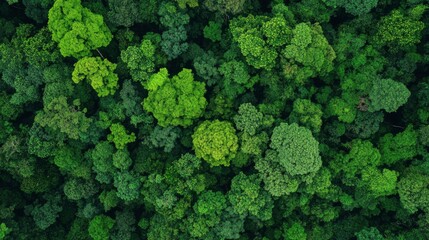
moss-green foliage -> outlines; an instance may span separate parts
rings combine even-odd
[[[331,240],[429,240],[429,41],[428,0],[103,0],[8,0],[0,2],[0,239],[132,240],[137,239],[160,240],[229,240]]]
[[[60,97],[52,100],[49,105],[45,106],[44,110],[38,113],[35,118],[35,121],[43,127],[45,126],[50,128],[55,131],[59,130],[59,132],[64,133],[71,139],[77,139],[89,129],[92,119],[87,118],[84,112],[76,110],[76,106],[70,106],[67,101],[66,97]]]

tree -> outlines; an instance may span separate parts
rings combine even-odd
[[[429,210],[429,199],[427,198],[429,189],[429,176],[417,168],[410,168],[403,176],[398,183],[398,191],[400,198],[401,204],[408,212],[413,213],[417,212],[419,209],[428,212]]]
[[[288,25],[287,21],[284,17],[276,16],[270,19],[270,20],[263,23],[262,30],[264,35],[267,39],[267,43],[272,46],[276,47],[278,46],[282,46],[290,42],[292,38],[292,30]]]
[[[56,42],[58,42],[61,53],[64,57],[71,56],[77,58],[79,58],[92,55],[90,51],[98,48],[107,46],[110,42],[112,38],[110,31],[103,21],[103,17],[100,15],[92,13],[90,10],[82,6],[80,0],[57,0],[49,11],[48,19],[48,27],[52,34],[52,39]]]
[[[217,83],[218,83],[220,79],[220,75],[218,67],[219,61],[219,60],[212,51],[204,52],[198,46],[193,49],[188,51],[196,51],[195,56],[193,61],[193,65],[196,71],[196,73],[199,77],[203,78],[206,82],[207,86],[212,86]],[[197,45],[191,45],[193,47]]]
[[[192,154],[187,153],[167,166],[164,174],[154,173],[152,172],[143,183],[142,194],[145,200],[153,206],[159,215],[161,215],[165,221],[175,221],[184,218],[185,214],[191,206],[191,199],[195,194],[199,194],[205,191],[210,181],[205,174],[199,173],[202,167],[201,160]]]
[[[126,170],[132,165],[133,161],[128,150],[124,149],[116,151],[113,155],[113,165],[117,168],[121,170]]]
[[[226,14],[230,13],[233,14],[237,14],[241,12],[245,7],[246,0],[204,0],[204,6],[208,8],[211,11],[217,11],[221,13],[222,14]]]
[[[245,58],[247,63],[252,66],[258,69],[262,69],[271,70],[275,66],[278,55],[276,49],[269,45],[268,42],[264,41],[265,35],[264,37],[263,26],[264,22],[268,21],[268,17],[248,15],[247,17],[238,17],[233,19],[230,23],[230,31],[242,54]],[[267,32],[272,32],[270,28],[264,31]]]
[[[272,218],[272,210],[274,206],[273,201],[270,195],[261,188],[261,180],[256,174],[252,175],[246,175],[242,172],[241,172],[233,178],[231,184],[231,189],[228,193],[228,198],[235,212],[241,215],[245,215],[249,214],[263,221],[268,220]]]
[[[14,92],[11,97],[10,102],[15,105],[19,105],[36,102],[41,96],[40,86],[46,81],[44,74],[45,67],[50,64],[60,61],[60,55],[56,48],[55,44],[51,39],[50,34],[47,28],[43,28],[38,31],[31,25],[27,24],[21,24],[14,32],[13,38],[9,41],[0,44],[0,71],[2,71],[2,81],[5,86],[13,88]]]
[[[162,25],[168,28],[167,30],[162,33],[161,50],[168,56],[169,60],[175,59],[181,54],[185,52],[188,48],[187,37],[187,32],[184,26],[189,23],[189,16],[185,13],[176,8],[175,4],[169,3],[164,3],[160,5],[158,13],[160,16],[160,21]]]
[[[85,57],[80,59],[74,66],[75,66],[74,70],[72,74],[72,78],[73,82],[78,83],[83,80],[87,80],[90,84],[92,88],[96,91],[99,97],[105,97],[103,96],[113,95],[118,87],[118,76],[113,72],[116,68],[116,64],[111,63],[106,59],[103,60],[99,57]]]
[[[341,98],[334,98],[330,100],[326,109],[326,114],[328,117],[333,116],[337,116],[340,121],[347,123],[352,123],[354,120],[356,116],[357,111],[355,107],[352,105],[348,103]]]
[[[72,176],[86,178],[84,179],[89,179],[91,174],[90,165],[85,161],[81,152],[79,149],[74,148],[67,146],[59,148],[56,152],[53,160],[60,170],[66,173],[70,173]]]
[[[171,28],[168,30],[163,32],[162,35],[161,48],[166,55],[167,55],[169,60],[175,59],[183,53],[188,49],[188,43],[186,42],[187,38],[187,34],[186,30],[184,26],[180,26],[175,28]]]
[[[121,59],[126,63],[128,68],[130,69],[130,73],[134,81],[138,81],[143,84],[149,79],[150,75],[154,72],[155,66],[155,52],[156,48],[154,44],[153,44],[151,40],[145,39],[147,40],[143,40],[140,46],[130,46],[125,50],[121,52]]]
[[[393,10],[390,14],[381,18],[377,25],[377,32],[374,38],[377,44],[383,46],[385,45],[402,48],[412,46],[420,42],[421,36],[421,32],[424,28],[424,23],[418,20],[421,18],[422,14],[427,7],[422,5],[414,7],[414,15],[412,10],[408,17],[404,13],[397,9]]]
[[[163,127],[172,126],[178,126],[189,127],[193,122],[193,120],[201,116],[207,104],[205,97],[204,99],[205,88],[205,84],[195,81],[191,70],[187,69],[183,69],[180,73],[172,78],[169,78],[168,69],[162,68],[159,72],[151,76],[145,87],[149,92],[148,96],[143,102],[143,106],[146,111],[153,113],[154,117],[158,120],[158,124]]]
[[[281,123],[280,125],[274,128],[271,138],[270,147],[278,153],[280,165],[285,168],[286,172],[293,176],[298,175],[303,175],[317,172],[322,165],[321,158],[319,154],[319,144],[312,135],[311,131],[294,123],[293,124]]]
[[[373,168],[366,169],[362,173],[362,179],[363,185],[372,195],[377,196],[385,196],[392,195],[396,193],[396,189],[398,173],[394,171],[388,169],[384,169],[380,171]]]
[[[110,11],[108,11],[107,16],[108,21],[114,26],[122,26],[129,27],[133,25],[134,23],[139,21],[139,14],[138,1],[134,0],[119,1],[117,0],[109,0],[108,2]]]
[[[50,226],[55,223],[58,216],[58,213],[62,211],[63,209],[61,205],[60,204],[61,200],[59,196],[55,197],[51,197],[44,205],[39,204],[35,206],[31,213],[37,227],[43,230],[47,229]]]
[[[226,197],[220,192],[207,191],[198,196],[197,202],[193,206],[194,213],[186,219],[187,225],[188,230],[190,235],[197,238],[202,238],[208,234],[211,229],[219,223],[221,219],[221,215],[223,211],[226,207]]]
[[[0,226],[0,240],[3,240],[6,236],[11,230],[3,223],[1,223]]]
[[[354,121],[354,122],[347,126],[348,130],[352,132],[352,133],[360,138],[369,138],[379,130],[380,126],[384,119],[384,115],[381,111],[370,113],[372,112],[367,112],[357,111],[356,117]]]
[[[251,89],[257,81],[256,77],[251,78],[248,72],[249,69],[245,63],[240,61],[233,60],[228,62],[223,63],[219,68],[219,72],[223,77],[221,87],[222,91],[227,97],[234,98],[239,94],[245,93],[246,89]]]
[[[198,126],[192,136],[193,141],[193,145],[195,152],[196,156],[203,159],[208,162],[212,166],[230,166],[230,160],[235,157],[238,149],[238,139],[235,134],[235,130],[231,123],[224,121],[215,120],[213,121],[205,121]]]
[[[44,23],[47,21],[48,11],[52,6],[54,2],[53,0],[22,0],[22,2],[25,6],[25,14],[29,17],[33,19],[38,23]]]
[[[115,190],[111,190],[113,191],[104,191],[99,195],[99,199],[100,201],[103,205],[105,211],[108,211],[113,208],[117,206],[119,202],[119,198],[118,198]]]
[[[282,239],[317,240],[381,240],[429,240],[429,28],[428,0],[100,0],[0,0],[0,239],[133,240],[197,240],[278,240]]]
[[[321,106],[314,103],[309,100],[305,99],[296,99],[293,104],[293,109],[289,117],[289,121],[292,123],[297,123],[302,126],[306,127],[316,133],[320,132],[320,129],[322,125],[322,117],[323,113],[321,109]]]
[[[374,8],[378,5],[378,0],[361,0],[357,1],[349,0],[323,0],[326,4],[327,5],[335,8],[340,7],[341,7],[345,8],[346,12],[357,16],[360,15],[368,13]]]
[[[162,25],[168,28],[176,28],[188,24],[190,19],[189,15],[180,9],[177,8],[176,5],[171,2],[166,2],[159,5],[158,15],[160,16],[159,20]]]
[[[179,128],[173,127],[169,127],[163,128],[159,126],[156,126],[153,131],[149,137],[149,141],[153,146],[158,147],[163,147],[164,152],[171,152],[175,146],[177,138],[179,137],[181,132]]]
[[[240,151],[241,151],[246,154],[250,154],[252,155],[259,156],[265,151],[267,147],[266,146],[269,141],[269,137],[267,133],[265,132],[261,132],[260,134],[252,135],[246,132],[243,132],[239,137],[241,141],[240,142]]]
[[[385,239],[378,229],[374,227],[369,227],[371,228],[365,228],[355,234],[355,235],[357,238],[357,240],[383,240]]]
[[[199,6],[198,1],[199,0],[176,0],[176,1],[178,4],[180,8],[186,8],[186,6],[188,6],[192,8],[198,7]]]
[[[103,215],[97,215],[90,221],[88,229],[89,235],[95,240],[108,240],[109,238],[109,232],[113,227],[114,223],[115,225],[115,220],[107,216]]]
[[[158,22],[157,13],[161,0],[148,0],[146,1],[139,1],[139,7],[140,17],[142,22],[153,23]]]
[[[211,21],[209,21],[208,25],[205,26],[203,32],[205,38],[209,39],[214,42],[218,42],[221,41],[222,35],[222,33],[221,24],[217,22]]]
[[[237,41],[243,55],[246,59],[247,63],[258,69],[264,69],[271,70],[274,66],[278,55],[277,52],[267,46],[263,39],[257,36],[245,33],[240,36]]]
[[[131,201],[137,199],[140,195],[140,189],[141,183],[139,178],[133,174],[128,172],[121,172],[114,175],[114,185],[117,189],[117,196],[121,199],[127,201]]]
[[[368,110],[372,112],[378,111],[383,109],[387,112],[396,112],[400,106],[404,105],[407,101],[411,94],[411,93],[404,84],[390,79],[383,79],[379,80],[374,80],[372,88],[369,93],[370,102]]]
[[[285,224],[284,231],[284,239],[287,240],[302,240],[307,239],[307,235],[305,231],[305,229],[302,225],[302,224],[295,222],[289,227],[288,228]]]
[[[238,114],[234,116],[234,121],[236,126],[238,130],[245,132],[252,136],[256,134],[258,128],[260,127],[263,120],[263,114],[258,111],[257,108],[250,103],[244,103],[239,106]]]
[[[88,220],[81,218],[76,218],[71,224],[71,225],[70,229],[65,237],[66,240],[86,240],[90,239],[90,237],[87,231],[82,231],[82,229],[87,229],[88,227]]]
[[[271,138],[270,149],[265,152],[265,157],[259,157],[255,159],[255,168],[259,173],[262,180],[263,180],[265,189],[273,196],[278,197],[296,192],[301,185],[311,184],[317,172],[320,168],[322,164],[321,158],[319,154],[319,144],[314,138],[309,130],[294,123],[290,125],[286,123],[282,123],[274,129]]]
[[[142,103],[143,98],[139,93],[137,86],[133,84],[131,80],[126,80],[122,85],[122,89],[120,90],[119,95],[121,99],[122,105],[121,103],[125,115],[131,118],[131,122],[134,126],[135,125],[133,118],[138,120],[139,116],[144,117],[148,117],[144,112],[141,106],[141,101]]]
[[[126,128],[121,124],[117,123],[115,123],[110,126],[111,135],[110,133],[107,138],[108,140],[109,141],[114,143],[116,148],[120,150],[124,149],[128,143],[133,143],[136,139],[136,135],[132,132],[131,134],[127,134]]]
[[[65,133],[69,138],[74,139],[78,139],[81,135],[87,131],[92,121],[93,120],[86,117],[84,112],[76,110],[76,106],[70,106],[67,101],[67,97],[59,97],[54,99],[46,106],[44,106],[44,110],[38,113],[35,118],[35,122],[39,124],[43,127],[47,126],[48,127],[54,130],[58,130],[62,133]],[[79,103],[75,101],[74,103]]]
[[[112,145],[109,142],[105,141],[100,141],[95,145],[94,149],[90,150],[89,153],[94,169],[98,172],[107,172],[111,171],[113,166],[112,159],[114,153],[114,149]]]
[[[413,157],[417,155],[417,146],[418,136],[416,131],[414,130],[412,125],[409,125],[404,131],[395,135],[391,133],[386,134],[380,139],[379,143],[379,147],[383,162],[390,165],[395,163],[399,161],[404,161],[412,159]]]
[[[91,198],[93,196],[98,192],[98,187],[93,180],[86,181],[79,178],[72,178],[65,183],[63,191],[67,198],[74,201],[78,201],[78,200]]]
[[[282,55],[285,59],[282,68],[283,68],[283,72],[288,79],[293,79],[300,84],[309,78],[313,78],[317,76],[325,76],[333,70],[333,61],[336,57],[335,52],[323,34],[321,26],[317,24],[311,25],[307,23],[300,23],[292,30],[293,36],[291,40],[291,44],[286,46],[282,52]]]
[[[330,166],[332,170],[335,175],[341,172],[345,175],[341,180],[347,184],[356,184],[356,176],[360,173],[365,169],[371,167],[375,167],[381,165],[381,155],[378,149],[374,147],[370,141],[363,141],[359,139],[352,142],[348,145],[350,150],[349,150],[348,154],[343,155],[330,162]]]
[[[44,87],[43,94],[43,102],[44,106],[48,105],[53,99],[63,96],[64,97],[72,97],[74,88],[72,81],[62,81],[65,79],[69,78],[72,74],[69,67],[63,64],[56,64],[48,67],[43,71],[43,76],[46,83]]]

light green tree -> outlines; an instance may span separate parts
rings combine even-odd
[[[158,124],[163,127],[172,126],[178,126],[189,127],[193,122],[193,120],[201,116],[207,104],[207,102],[204,96],[205,91],[205,84],[200,82],[195,81],[191,70],[185,69],[170,79],[167,68],[162,68],[159,72],[151,76],[145,87],[149,92],[148,96],[143,102],[143,106],[146,111],[153,113],[154,117],[158,120]]]
[[[110,42],[112,38],[110,31],[104,22],[102,16],[91,12],[91,11],[81,5],[81,0],[57,0],[49,11],[48,18],[48,27],[52,34],[52,39],[59,44],[60,51],[63,56],[71,56],[77,58],[79,58],[92,55],[90,51],[98,48],[107,46]]]
[[[136,139],[136,137],[134,133],[128,134],[125,128],[122,124],[116,123],[110,126],[111,135],[110,133],[107,137],[109,141],[114,143],[116,148],[120,150],[124,149],[128,143],[133,143]]]
[[[113,72],[116,68],[116,64],[111,63],[106,59],[103,60],[99,57],[85,57],[80,59],[74,66],[75,66],[74,70],[72,74],[72,78],[73,82],[78,83],[84,80],[87,80],[91,86],[97,93],[99,97],[104,97],[109,95],[113,95],[118,87],[118,76]]]
[[[226,166],[230,166],[230,160],[235,157],[238,149],[238,138],[235,133],[235,129],[230,122],[216,120],[212,121],[205,121],[199,125],[192,136],[194,149],[196,156],[203,159],[208,162],[212,166],[219,166],[221,165]]]

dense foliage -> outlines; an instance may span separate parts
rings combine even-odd
[[[184,239],[297,240],[384,240],[429,240],[429,27],[429,2],[425,0],[106,0],[3,0],[0,6],[0,239],[131,240],[139,239],[160,240]]]

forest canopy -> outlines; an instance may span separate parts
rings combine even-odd
[[[131,240],[141,239],[156,240],[228,240],[428,240],[429,234],[429,2],[425,0],[42,0],[2,0],[0,8],[0,239]]]

